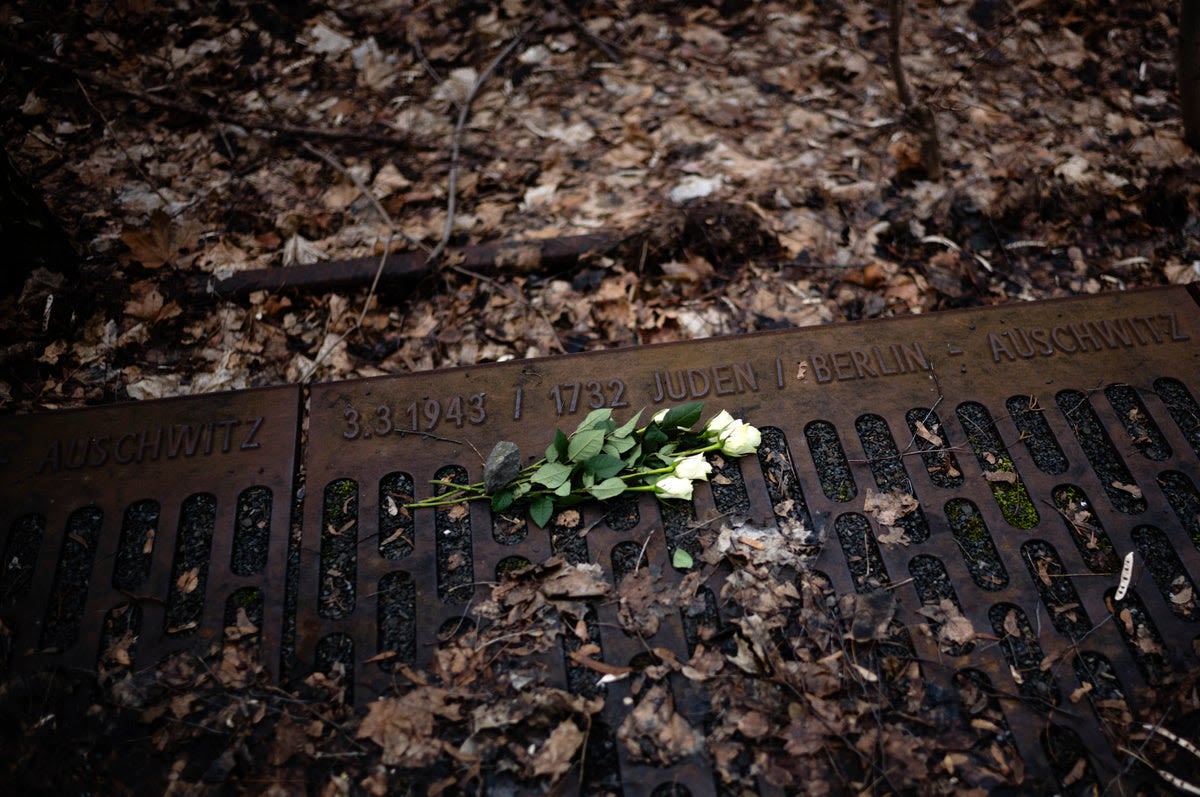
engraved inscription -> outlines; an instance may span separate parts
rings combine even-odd
[[[1186,341],[1191,337],[1182,331],[1174,311],[1153,316],[1134,316],[1111,319],[1103,319],[1057,325],[1052,327],[1019,327],[987,334],[992,360],[997,363],[1051,356],[1057,354],[1074,354]]]
[[[858,347],[843,351],[809,354],[808,361],[811,371],[818,383],[867,379],[932,370],[929,360],[918,342],[882,346]]]
[[[388,404],[381,404],[369,409],[360,409],[352,405],[347,406],[342,415],[343,421],[342,437],[346,440],[363,440],[395,434],[416,433],[430,433],[443,424],[449,423],[460,429],[466,424],[479,425],[486,421],[485,393],[479,392],[467,396],[455,395],[443,399],[427,397],[410,402],[399,414]]]
[[[63,470],[102,467],[111,464],[123,465],[150,461],[169,460],[253,450],[260,448],[259,436],[266,419],[262,415],[241,419],[235,418],[144,428],[126,432],[51,440],[36,467],[35,475],[56,474]]]
[[[749,361],[727,364],[654,372],[654,394],[651,399],[655,403],[702,398],[711,395],[722,396],[759,391],[758,375]]]
[[[555,402],[556,415],[573,414],[582,409],[592,410],[607,407],[615,409],[630,406],[625,398],[626,386],[622,379],[610,379],[605,381],[593,380],[582,382],[574,382],[555,385],[549,389],[548,395]]]

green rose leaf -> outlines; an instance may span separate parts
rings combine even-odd
[[[633,447],[624,453],[624,458],[630,470],[634,471],[638,470],[638,466],[642,456],[642,447],[641,443],[636,443]]]
[[[571,466],[563,463],[547,462],[538,468],[530,478],[532,482],[553,490],[567,482],[570,477],[572,470]]]
[[[547,447],[546,451],[545,458],[548,463],[554,463],[559,462],[566,458],[569,442],[567,437],[561,430],[557,429],[556,430],[553,442]]]
[[[504,490],[493,495],[491,501],[492,510],[496,512],[500,512],[508,508],[513,502],[515,497],[512,490]]]
[[[599,453],[586,461],[584,466],[587,472],[591,473],[598,479],[603,480],[616,475],[624,468],[625,464],[623,460],[605,453]]]
[[[673,567],[679,570],[690,570],[694,565],[693,557],[683,548],[676,548],[673,553],[672,558],[672,563]]]
[[[616,497],[626,490],[626,483],[621,479],[614,476],[594,485],[589,489],[589,493],[595,498],[601,500],[605,500]]]
[[[704,402],[691,402],[670,408],[665,415],[659,425],[669,435],[673,436],[677,429],[689,429],[698,422],[703,411]]]
[[[594,428],[611,419],[612,412],[612,408],[601,408],[592,411],[583,419],[577,428],[576,435],[580,433]]]
[[[648,454],[656,451],[669,441],[667,435],[655,424],[651,424],[646,430],[643,436],[642,445],[644,451]]]
[[[632,437],[615,437],[610,434],[604,445],[604,450],[609,453],[618,456],[633,448],[636,444],[636,440]]]
[[[566,497],[572,492],[572,485],[570,481],[566,481],[554,490],[554,494],[561,497]]]
[[[612,432],[609,438],[630,438],[630,435],[636,430],[636,425],[644,411],[640,409],[631,419]]]
[[[554,505],[552,498],[549,496],[540,496],[531,502],[529,509],[529,513],[532,520],[540,527],[544,527],[553,513]]]
[[[567,451],[567,460],[574,463],[586,461],[600,452],[604,443],[605,431],[601,429],[591,429],[575,433],[570,439]]]
[[[674,465],[675,459],[672,455],[675,448],[675,445],[668,445],[646,458],[648,466],[653,468],[664,467],[669,467]]]

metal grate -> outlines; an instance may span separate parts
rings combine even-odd
[[[261,629],[266,661],[279,661],[288,530],[299,415],[299,389],[275,389],[62,412],[47,416],[0,418],[0,470],[5,498],[0,506],[3,560],[0,569],[0,611],[13,634],[8,666],[21,673],[56,666],[93,670],[112,639],[131,631],[136,642],[128,648],[133,667],[150,665],[170,651],[212,639],[237,619],[239,608]]]
[[[1196,665],[1192,644],[1198,633],[1192,576],[1200,572],[1196,454],[1200,451],[1200,352],[1194,298],[1174,289],[694,342],[315,387],[312,394],[305,529],[309,556],[302,567],[297,651],[303,661],[349,667],[359,703],[388,688],[398,664],[427,665],[443,633],[463,622],[471,599],[482,596],[508,560],[539,562],[556,552],[571,561],[595,561],[616,581],[627,558],[649,537],[645,557],[663,567],[664,589],[684,577],[667,564],[676,545],[696,551],[687,521],[732,511],[761,524],[804,523],[826,542],[812,567],[828,575],[836,595],[893,587],[901,626],[930,622],[920,611],[948,599],[997,644],[968,643],[940,650],[936,638],[906,632],[902,644],[933,682],[970,678],[1030,699],[1002,704],[1011,737],[1031,777],[1055,769],[1056,733],[1073,733],[1101,772],[1111,772],[1114,753],[1086,704],[1055,712],[1082,683],[1104,677],[1126,698]],[[604,522],[596,507],[585,508],[586,541],[551,523],[547,530],[493,516],[488,506],[476,504],[463,516],[421,509],[410,519],[396,507],[410,496],[427,496],[431,479],[480,481],[483,455],[501,438],[540,453],[556,425],[570,431],[589,409],[608,405],[621,414],[697,398],[768,428],[761,462],[745,461],[683,511],[644,500],[617,522]],[[607,663],[630,664],[651,645],[688,659],[688,617],[669,615],[645,642],[621,632],[615,603],[598,606],[590,627]],[[620,782],[626,794],[649,794],[680,783],[693,795],[717,788],[699,756],[665,769],[634,764],[618,744]],[[892,532],[905,540],[887,545],[870,498],[899,491],[920,502]],[[1135,548],[1148,571],[1120,602],[1113,599],[1121,557]],[[630,687],[622,682],[608,687],[604,720],[610,730],[621,724]],[[708,705],[686,678],[674,683],[676,704],[702,717]],[[571,666],[563,655],[546,663],[548,680],[568,684]],[[1075,661],[1074,666],[1043,669],[1046,661]],[[1148,635],[1162,646],[1138,645]]]
[[[570,562],[596,562],[615,584],[645,560],[661,569],[664,590],[686,577],[670,565],[675,547],[700,554],[693,526],[720,515],[746,517],[754,526],[804,531],[832,596],[860,596],[851,633],[870,633],[873,600],[882,593],[895,602],[893,653],[948,693],[1011,694],[1025,699],[1000,701],[1006,733],[1030,776],[1061,778],[1061,745],[1087,750],[1097,775],[1111,774],[1119,756],[1103,730],[1102,704],[1071,703],[1068,696],[1087,685],[1136,703],[1139,694],[1197,667],[1200,559],[1200,332],[1193,294],[1174,288],[867,323],[805,329],[316,386],[312,389],[305,454],[303,537],[296,569],[295,657],[301,668],[344,669],[360,705],[393,686],[404,667],[425,668],[445,637],[470,626],[472,607],[508,569],[560,555]],[[292,496],[293,449],[300,436],[295,388],[0,420],[5,490],[0,610],[15,634],[11,667],[93,666],[102,634],[137,625],[140,662],[223,627],[232,601],[260,602],[265,647],[278,654],[284,618],[284,533]],[[401,510],[409,496],[428,496],[431,480],[479,481],[486,452],[501,438],[540,453],[556,425],[568,431],[593,407],[613,407],[618,416],[700,398],[764,429],[760,456],[721,463],[720,475],[687,506],[659,506],[652,498],[604,509],[584,504],[578,524],[551,522],[545,530],[476,503],[467,510]],[[617,602],[597,602],[585,615],[586,635],[611,665],[635,664],[651,648],[687,661],[701,623],[727,629],[721,574],[700,590],[704,616],[670,611],[641,639],[622,632]],[[662,768],[634,762],[623,745],[608,745],[609,785],[631,794],[717,793],[713,772],[699,754]],[[575,691],[596,691],[595,677],[570,658],[574,641],[540,660],[545,682]],[[950,604],[987,638],[946,643],[914,629],[938,625]],[[601,728],[616,729],[628,713],[629,681],[608,685]],[[677,710],[701,719],[710,707],[695,683],[671,678]],[[880,495],[917,504],[891,526],[881,525]],[[1121,561],[1134,550],[1139,575],[1121,601],[1115,597]]]

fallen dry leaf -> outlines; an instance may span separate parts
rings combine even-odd
[[[197,589],[199,582],[199,568],[195,567],[188,570],[181,574],[176,580],[176,587],[184,594],[189,594]]]
[[[970,620],[964,616],[956,603],[948,598],[941,598],[936,605],[923,607],[919,613],[933,620],[937,625],[937,634],[940,641],[958,646],[969,644],[976,638],[976,632]]]
[[[140,228],[126,227],[121,234],[121,239],[129,249],[129,257],[148,269],[158,269],[165,265],[172,265],[179,267],[186,265],[186,260],[179,256],[195,247],[197,229],[190,223],[176,224],[162,209],[156,209],[151,214],[145,226]]]
[[[1128,484],[1117,481],[1114,480],[1111,486],[1129,494],[1133,497],[1139,499],[1143,497],[1142,491],[1136,484]]]
[[[538,750],[532,763],[532,771],[535,776],[548,776],[555,781],[572,768],[574,758],[586,737],[585,732],[579,728],[573,720],[567,719],[558,724],[544,743]]]
[[[416,767],[429,766],[443,750],[443,744],[434,732],[436,716],[457,721],[462,716],[458,704],[448,702],[448,692],[432,686],[420,686],[398,698],[381,698],[369,704],[368,713],[359,726],[355,738],[371,740],[382,749],[382,762],[389,766]]]
[[[225,639],[231,641],[235,641],[259,634],[259,627],[250,620],[245,607],[239,606],[237,610],[234,625],[225,627]]]
[[[662,765],[670,765],[688,756],[697,754],[703,749],[703,737],[675,709],[674,700],[669,689],[662,684],[655,684],[645,692],[622,722],[617,731],[617,736],[633,760]]]
[[[668,607],[665,601],[666,593],[659,587],[658,580],[651,572],[650,568],[643,568],[625,576],[618,587],[619,601],[619,616],[622,626],[627,632],[644,637],[652,637],[658,631],[661,619]]]
[[[918,436],[936,448],[940,448],[944,446],[944,440],[938,435],[929,430],[927,426],[922,421],[918,420],[913,423]]]
[[[130,288],[133,298],[126,303],[124,310],[125,314],[145,322],[152,326],[160,322],[177,316],[182,313],[182,308],[174,301],[167,303],[152,280],[143,280],[132,284]]]

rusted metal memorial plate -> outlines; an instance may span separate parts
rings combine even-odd
[[[24,416],[0,418],[0,529],[3,533],[0,575],[0,615],[12,633],[8,667],[20,674],[55,667],[95,670],[103,650],[130,631],[135,642],[125,648],[133,667],[152,665],[168,652],[215,639],[245,611],[245,619],[262,629],[263,652],[273,668],[279,660],[288,533],[299,413],[299,388],[290,387]]]
[[[459,515],[424,508],[409,519],[397,507],[408,495],[429,496],[431,479],[481,481],[483,458],[503,438],[539,457],[557,425],[569,433],[592,407],[613,407],[619,418],[697,398],[767,429],[763,454],[740,461],[741,486],[700,490],[685,519],[740,513],[761,524],[807,523],[825,541],[813,567],[828,575],[837,594],[891,591],[903,627],[927,626],[945,600],[959,607],[981,638],[948,650],[929,634],[909,635],[925,677],[942,684],[963,670],[983,674],[997,692],[1025,697],[1002,703],[1013,741],[1030,773],[1048,771],[1048,727],[1069,729],[1107,773],[1115,756],[1088,704],[1066,702],[1097,671],[1125,698],[1196,666],[1200,529],[1197,456],[1200,445],[1200,331],[1194,298],[1182,288],[647,347],[320,386],[312,392],[297,640],[299,659],[321,667],[339,659],[352,673],[358,703],[391,685],[398,661],[420,668],[514,557],[537,563],[556,553],[600,563],[610,577],[630,543],[663,571],[667,585],[683,577],[671,567],[673,547],[690,545],[652,498],[644,498],[628,522],[602,523],[597,507],[583,507],[584,541],[552,524],[548,530],[495,517],[484,502]],[[621,631],[615,602],[598,608],[596,641],[608,663],[628,664],[650,646],[689,656],[683,619],[666,616],[654,638],[642,640]],[[662,784],[683,783],[694,794],[713,792],[713,777],[698,756],[662,770],[634,765],[620,749],[620,779],[626,794],[649,794]],[[893,527],[881,525],[878,496],[914,496],[919,505]],[[628,682],[607,686],[605,721],[615,729],[627,710]],[[673,680],[677,704],[695,720],[707,710],[693,683]],[[1118,601],[1118,572],[1126,552],[1136,552],[1138,578]],[[571,664],[562,656],[546,661],[545,679],[565,685]]]
[[[660,571],[660,588],[675,589],[686,575],[672,566],[675,547],[698,555],[696,527],[743,519],[759,531],[806,530],[816,552],[806,567],[824,574],[836,596],[886,596],[921,676],[950,694],[958,676],[986,682],[999,701],[1008,736],[1030,775],[1053,771],[1057,734],[1069,733],[1103,780],[1122,759],[1096,713],[1105,701],[1070,700],[1089,688],[1136,706],[1140,695],[1198,667],[1200,556],[1200,318],[1193,293],[1177,288],[611,351],[318,386],[311,392],[302,486],[293,481],[302,425],[296,387],[0,419],[0,617],[12,635],[4,669],[17,673],[62,666],[91,670],[112,641],[133,631],[132,664],[145,667],[170,651],[215,639],[240,616],[261,628],[266,665],[298,661],[298,670],[345,668],[360,705],[404,679],[402,665],[423,669],[446,637],[470,626],[472,610],[515,562],[539,563],[556,554],[571,562],[596,562],[614,585],[643,562]],[[483,458],[497,440],[512,440],[530,459],[541,455],[556,426],[569,433],[590,409],[610,406],[620,418],[695,399],[764,428],[761,454],[729,462],[689,506],[660,506],[649,496],[616,512],[585,503],[573,525],[553,519],[546,530],[477,502],[465,510],[402,510],[407,496],[429,497],[432,479],[481,481]],[[673,609],[642,639],[623,631],[617,600],[606,600],[585,623],[597,660],[617,667],[638,662],[650,649],[686,662],[694,649],[696,619]],[[612,767],[624,794],[715,793],[713,770],[700,754],[663,768],[634,763],[624,745],[610,744]],[[611,734],[629,713],[630,678],[605,686],[563,648],[538,663],[544,683],[605,696],[602,725]],[[668,680],[679,711],[700,727],[710,707],[702,686],[676,672]],[[304,490],[298,562],[287,571],[290,512]],[[960,610],[976,636],[947,645],[949,618]],[[1136,566],[1127,593],[1117,596],[1121,562],[1132,551]],[[728,629],[729,603],[713,598],[714,625]],[[296,617],[284,617],[288,584],[296,591]],[[294,619],[295,651],[281,646]],[[721,596],[721,573],[707,584]]]

